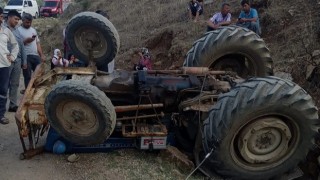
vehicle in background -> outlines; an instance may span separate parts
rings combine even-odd
[[[40,9],[40,16],[43,17],[57,17],[63,13],[63,0],[44,0],[44,4],[43,5]]]
[[[39,14],[39,8],[36,0],[9,0],[7,4],[4,8],[4,13],[2,13],[6,16],[10,10],[17,10],[21,15],[22,16],[26,13],[27,13],[31,14],[34,18],[38,18]]]

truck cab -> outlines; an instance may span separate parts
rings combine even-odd
[[[63,0],[44,0],[44,3],[40,10],[40,16],[45,17],[57,17],[63,13]]]
[[[22,16],[26,13],[28,13],[32,15],[33,17],[37,18],[39,15],[39,10],[38,5],[36,0],[9,0],[7,4],[4,8],[4,10],[3,14],[6,16],[10,10],[17,10],[21,15]]]

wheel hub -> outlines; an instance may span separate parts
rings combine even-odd
[[[61,102],[57,107],[57,117],[58,119],[61,123],[64,128],[69,131],[69,133],[81,136],[84,136],[89,135],[95,132],[98,127],[98,121],[94,112],[92,108],[86,104],[79,101],[66,101],[68,100]]]
[[[279,159],[285,154],[288,149],[288,145],[291,138],[291,133],[289,127],[281,120],[277,118],[270,117],[268,118],[264,118],[254,122],[250,124],[243,128],[243,129],[240,133],[240,138],[238,142],[238,146],[240,150],[241,155],[244,160],[250,163],[260,163],[273,162]]]
[[[108,44],[104,36],[100,31],[93,28],[85,27],[87,28],[81,28],[77,30],[74,36],[75,38],[75,42],[78,49],[84,54],[88,54],[89,50],[92,50],[92,54],[94,59],[98,58],[104,55],[106,52],[108,48]]]

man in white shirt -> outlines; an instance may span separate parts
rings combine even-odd
[[[217,29],[221,26],[227,26],[231,24],[230,4],[226,3],[223,3],[221,7],[221,11],[217,13],[214,14],[212,18],[210,18],[207,22],[207,31],[211,31]]]
[[[8,124],[9,120],[4,116],[6,111],[7,95],[9,83],[9,69],[11,65],[12,61],[13,63],[17,57],[19,51],[19,47],[14,35],[13,34],[10,29],[6,28],[7,27],[2,26],[3,20],[3,10],[4,9],[0,8],[0,124]],[[7,45],[11,45],[11,50],[10,52]]]
[[[21,68],[21,67],[25,69],[27,68],[27,58],[24,50],[24,46],[22,38],[20,33],[17,28],[17,26],[21,17],[19,12],[15,10],[10,10],[7,16],[6,27],[11,30],[11,31],[14,35],[18,43],[19,47],[20,50],[16,59],[15,62],[11,63],[11,66],[9,72],[10,79],[9,82],[9,102],[10,100],[8,112],[13,112],[17,112],[16,111],[18,107],[18,101],[17,94],[20,82]],[[8,46],[9,51],[11,50],[11,46],[9,43],[9,48]]]
[[[38,35],[36,30],[32,27],[31,28],[33,18],[31,14],[25,13],[23,17],[22,18],[22,24],[18,29],[23,39],[23,40],[25,47],[25,52],[27,56],[27,68],[23,70],[24,79],[25,87],[27,87],[31,78],[32,73],[41,62],[45,62],[45,57],[43,54]]]

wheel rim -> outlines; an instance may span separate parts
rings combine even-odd
[[[104,36],[100,31],[95,29],[96,28],[88,27],[81,27],[76,31],[74,36],[75,40],[75,45],[76,43],[77,48],[82,54],[87,55],[88,55],[89,51],[89,49],[93,49],[92,54],[95,59],[101,57],[106,53],[108,48],[108,44]]]
[[[56,113],[57,119],[65,130],[69,133],[74,135],[83,136],[88,136],[94,134],[97,130],[99,126],[99,122],[97,118],[96,112],[88,105],[80,101],[76,100],[65,100],[58,104]]]
[[[236,72],[239,76],[244,78],[250,76],[254,76],[258,75],[257,68],[255,64],[252,59],[249,58],[244,56],[245,55],[237,55],[234,57],[225,57],[220,59],[214,63],[210,66],[212,69],[217,70],[231,71]]]
[[[254,171],[258,171],[272,168],[277,166],[290,157],[297,147],[298,143],[297,139],[299,139],[300,135],[298,132],[298,127],[296,123],[291,119],[287,117],[283,116],[268,116],[266,117],[261,117],[253,120],[241,127],[237,132],[232,140],[230,151],[231,151],[231,155],[236,164],[246,169]]]

